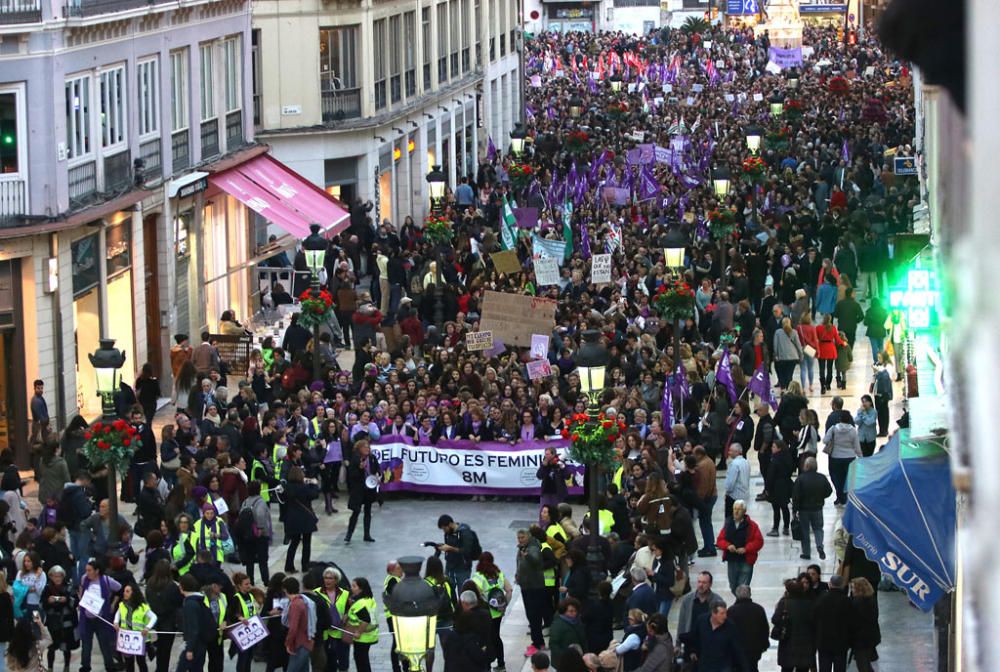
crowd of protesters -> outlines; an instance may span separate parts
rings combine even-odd
[[[155,437],[151,425],[159,391],[151,367],[118,395],[119,412],[143,437],[121,490],[136,512],[112,521],[104,477],[79,451],[88,424],[76,418],[59,440],[39,432],[38,506],[21,507],[22,484],[8,455],[3,466],[3,549],[10,591],[0,590],[0,633],[11,669],[31,669],[35,649],[68,668],[71,651],[81,646],[81,670],[90,671],[95,638],[106,669],[147,669],[146,658],[116,653],[115,629],[149,632],[145,651],[161,672],[179,657],[179,669],[221,671],[228,650],[242,672],[261,659],[269,670],[349,670],[370,671],[369,649],[379,641],[378,586],[386,599],[402,571],[392,562],[385,577],[345,577],[329,558],[313,558],[312,538],[344,502],[352,514],[342,540],[375,542],[371,516],[383,474],[371,444],[390,434],[427,444],[455,438],[510,441],[561,434],[570,415],[588,409],[574,361],[586,331],[601,339],[610,357],[601,410],[627,426],[615,447],[617,465],[600,477],[599,521],[575,520],[562,477],[566,456],[549,450],[538,474],[543,499],[538,524],[518,532],[517,575],[504,577],[486,540],[445,514],[438,522],[445,538],[424,573],[440,595],[444,669],[482,671],[507,665],[499,626],[517,584],[530,626],[532,664],[571,670],[672,671],[678,654],[704,672],[752,669],[774,639],[781,670],[842,669],[849,649],[861,670],[870,670],[879,641],[876,593],[879,571],[849,544],[840,545],[838,572],[827,584],[820,564],[785,582],[785,593],[771,619],[750,599],[754,565],[768,539],[802,528],[801,558],[826,560],[823,513],[829,497],[844,505],[847,468],[888,433],[894,375],[898,379],[905,326],[885,308],[889,236],[909,229],[917,183],[893,174],[890,157],[912,151],[913,107],[908,71],[869,37],[840,42],[834,29],[806,28],[802,66],[777,73],[768,67],[768,36],[714,27],[702,33],[663,29],[642,37],[617,33],[542,34],[526,42],[526,149],[518,155],[497,153],[491,138],[484,162],[450,191],[441,210],[455,236],[445,250],[423,238],[420,224],[372,222],[368,206],[353,204],[350,229],[330,242],[324,276],[337,308],[319,341],[293,317],[279,344],[268,339],[243,371],[229,371],[205,332],[195,347],[180,333],[172,352],[174,418]],[[467,352],[464,335],[479,328],[484,290],[553,297],[559,301],[547,354],[555,376],[530,380],[525,349]],[[664,240],[679,231],[687,242],[682,279],[697,290],[695,310],[679,327],[659,318],[651,300],[677,269],[664,267]],[[871,344],[873,387],[851,410],[832,388],[843,390],[856,344]],[[534,237],[572,241],[557,285],[538,286]],[[270,638],[248,652],[231,647],[222,632],[257,615],[265,616]],[[755,183],[743,179],[748,126],[761,126],[763,173]],[[688,569],[721,554],[734,603],[715,593],[712,572]],[[611,283],[591,283],[590,256],[613,254]],[[753,497],[771,503],[774,521],[764,529],[746,513]],[[289,303],[306,287],[275,285],[266,299],[271,307]],[[710,212],[734,211],[734,234],[714,236]],[[499,273],[490,254],[515,249],[521,272]],[[823,428],[806,395],[817,389],[833,408]],[[765,399],[749,380],[761,368],[781,394]],[[599,535],[601,582],[587,566],[591,535]],[[682,394],[664,405],[666,377],[680,370]],[[751,451],[756,452],[765,491],[750,491]],[[516,207],[522,227],[504,232],[505,206]],[[733,177],[730,192],[717,195],[712,181],[726,170]],[[670,149],[667,160],[643,158],[641,144]],[[817,469],[818,450],[828,453],[832,484]],[[270,557],[284,551],[284,573],[269,574]],[[220,318],[226,333],[242,330],[229,312]],[[726,512],[721,531],[711,523],[717,504]],[[679,626],[671,634],[667,619],[675,601]],[[341,367],[343,347],[353,349],[353,363]],[[322,370],[313,370],[313,348],[319,348]],[[289,265],[305,269],[301,251]],[[783,116],[770,114],[779,97]]]

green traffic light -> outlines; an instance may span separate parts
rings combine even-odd
[[[7,145],[11,145],[14,144],[14,136],[8,134],[3,136],[2,141],[3,139],[3,144]]]

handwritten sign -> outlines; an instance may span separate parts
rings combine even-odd
[[[532,334],[530,353],[531,358],[546,358],[548,354],[549,344],[549,337],[543,334]]]
[[[595,284],[606,284],[611,282],[611,254],[595,254],[592,258],[592,262],[591,281]]]
[[[673,88],[672,84],[668,83],[664,83],[663,85],[662,83],[662,91],[668,93],[672,92]]]
[[[80,601],[79,605],[88,612],[95,615],[99,615],[105,601],[101,594],[101,590],[99,584],[93,584],[85,591]]]
[[[696,103],[694,97],[688,96],[686,99],[685,104],[688,106],[692,106]]]
[[[556,259],[549,257],[542,257],[534,260],[534,266],[537,283],[539,286],[556,285],[559,283],[559,264]]]
[[[116,648],[118,652],[127,655],[142,657],[146,653],[145,639],[141,631],[126,630],[122,629],[117,632],[117,639]]]
[[[246,651],[258,643],[267,638],[268,632],[259,616],[253,616],[244,623],[240,623],[229,629],[228,635],[241,651]]]
[[[753,96],[753,101],[756,102],[762,102],[764,98],[763,99],[763,94],[759,93],[754,93]]]
[[[516,250],[508,250],[491,254],[491,258],[497,271],[506,274],[512,274],[521,272],[522,268]]]
[[[529,361],[526,366],[529,379],[532,380],[536,380],[548,377],[552,375],[552,370],[550,362],[546,359],[539,359],[537,360]]]
[[[222,496],[218,498],[213,500],[213,504],[216,510],[217,515],[221,516],[226,514],[229,510],[228,505]]]
[[[476,332],[469,332],[466,336],[466,349],[469,351],[477,351],[488,350],[493,347],[493,335],[492,331],[480,331]]]
[[[696,93],[701,93],[704,89],[703,85],[699,83],[692,85],[691,90]]]
[[[506,345],[514,347],[529,347],[533,334],[551,332],[554,326],[554,320],[557,302],[553,299],[498,292],[487,290],[484,294],[482,307],[481,330],[488,330],[493,332],[495,340],[499,339]]]

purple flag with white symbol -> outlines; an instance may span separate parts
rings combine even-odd
[[[591,257],[589,234],[585,222],[581,221],[580,226],[580,242],[582,258],[585,260]]]
[[[755,372],[748,384],[749,390],[760,398],[764,402],[775,408],[777,404],[773,394],[770,377],[769,373],[765,369],[763,363]]]
[[[662,429],[666,432],[670,431],[671,426],[673,422],[673,408],[670,379],[672,376],[665,379],[663,393],[661,403]]]
[[[661,192],[661,186],[656,179],[650,166],[647,164],[640,169],[638,194],[640,200],[646,200],[654,198]]]
[[[673,378],[672,393],[682,402],[690,396],[685,368],[682,361],[679,360]]]
[[[730,355],[727,349],[723,349],[722,355],[719,360],[716,370],[716,382],[725,386],[727,390],[731,403],[735,403],[738,397],[731,372],[731,368]]]

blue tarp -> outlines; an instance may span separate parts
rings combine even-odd
[[[845,528],[853,535],[853,543],[906,593],[914,604],[924,611],[930,611],[938,599],[955,588],[954,553],[956,522],[956,494],[951,481],[949,458],[942,438],[911,439],[908,430],[899,430],[878,454],[853,461],[848,478],[849,492],[843,519]]]

